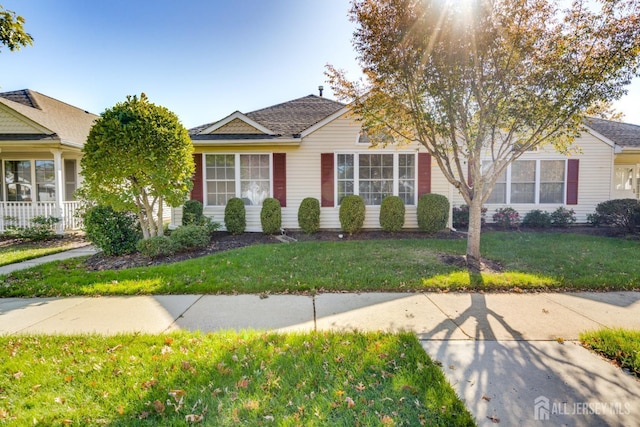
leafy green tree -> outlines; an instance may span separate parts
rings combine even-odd
[[[4,45],[11,51],[19,50],[20,48],[28,45],[32,45],[33,39],[24,29],[24,25],[25,21],[23,17],[16,14],[15,12],[4,9],[0,4],[0,45]]]
[[[85,179],[83,192],[88,199],[109,206],[118,211],[131,211],[137,215],[145,238],[163,234],[163,202],[172,207],[180,206],[186,199],[192,186],[192,176],[195,168],[192,156],[193,148],[188,133],[175,114],[164,107],[150,103],[144,93],[139,96],[128,96],[126,102],[120,103],[102,113],[92,128],[84,148],[84,155],[81,161],[83,175]]]
[[[597,105],[606,106],[626,93],[624,88],[638,72],[640,61],[640,2],[636,0],[575,0],[571,3],[549,0],[482,0],[472,1],[412,0],[353,0],[349,17],[358,24],[352,40],[365,76],[365,81],[350,82],[343,72],[331,66],[326,71],[334,92],[341,98],[352,102],[353,111],[361,117],[363,126],[369,133],[390,133],[398,143],[417,142],[426,148],[446,178],[460,193],[469,207],[470,216],[466,263],[472,271],[481,268],[480,247],[481,209],[505,168],[525,152],[543,144],[553,145],[561,151],[567,151],[580,130],[586,109]]]

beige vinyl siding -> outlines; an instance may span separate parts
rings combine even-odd
[[[222,127],[217,129],[209,134],[253,134],[251,135],[259,134],[263,134],[263,133],[240,119],[236,118]]]
[[[0,134],[37,134],[41,133],[36,129],[14,115],[4,111],[0,107]]]
[[[509,206],[517,210],[521,219],[530,211],[538,209],[544,211],[551,212],[562,206],[575,211],[577,223],[586,223],[587,215],[594,212],[597,204],[611,198],[611,184],[613,169],[613,147],[588,133],[583,133],[574,143],[574,148],[568,156],[560,154],[551,147],[546,147],[538,151],[524,154],[519,160],[539,160],[579,159],[578,205],[548,204],[486,204],[487,211],[486,218],[488,222],[492,222],[492,216],[498,208]],[[459,192],[455,190],[452,204],[457,207],[465,203]],[[566,196],[566,181],[564,191]]]
[[[305,197],[311,197],[321,200],[321,154],[341,152],[367,152],[367,145],[357,143],[361,126],[346,113],[305,137],[298,146],[197,147],[196,152],[208,154],[249,153],[253,154],[272,153],[286,153],[287,197],[287,207],[282,208],[282,226],[287,229],[299,229],[297,218],[299,205]],[[321,220],[320,225],[322,229],[340,230],[339,207],[321,208]],[[449,197],[450,187],[438,168],[436,163],[432,161],[432,191]],[[261,206],[246,206],[247,232],[261,232],[260,215]],[[379,206],[367,206],[364,228],[379,229]],[[224,219],[224,206],[204,206],[204,213],[223,225]],[[406,206],[405,228],[417,228],[416,206]],[[180,225],[182,216],[181,211],[177,209],[173,211],[172,227]],[[416,152],[419,146],[406,146],[396,150],[403,152]],[[396,152],[395,148],[387,148],[385,152]]]

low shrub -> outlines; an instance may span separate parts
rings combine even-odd
[[[120,255],[134,252],[136,249],[136,244],[141,237],[141,233],[137,224],[137,219],[132,213],[115,211],[110,206],[99,205],[90,208],[85,212],[83,220],[86,234],[86,238],[100,249],[107,255]]]
[[[598,224],[613,226],[627,232],[634,233],[640,225],[640,202],[635,199],[616,199],[599,203],[596,207],[597,220]]]
[[[522,225],[533,228],[546,228],[550,227],[552,223],[552,219],[551,214],[545,211],[539,210],[532,210],[525,215],[522,221]]]
[[[182,225],[186,225],[195,224],[200,225],[204,217],[203,212],[203,206],[201,202],[197,200],[188,200],[184,203],[183,208]]]
[[[505,229],[510,229],[517,228],[520,223],[520,217],[518,212],[514,209],[510,207],[497,208],[493,216],[493,222]]]
[[[435,233],[445,229],[447,225],[450,205],[448,200],[445,196],[437,194],[424,194],[418,199],[417,214],[418,225],[419,229],[428,233]]]
[[[595,212],[593,213],[587,214],[586,219],[589,224],[595,227],[598,227],[602,225],[600,216],[596,213]]]
[[[169,236],[175,251],[180,251],[184,250],[197,249],[206,247],[210,244],[211,240],[209,232],[206,227],[198,225],[187,225],[185,226],[181,226],[172,231],[171,235]]]
[[[310,234],[317,232],[320,227],[320,204],[319,200],[311,197],[309,197],[302,200],[298,210],[298,223],[300,227],[305,233]]]
[[[397,232],[403,228],[405,220],[405,205],[403,199],[398,196],[387,196],[382,200],[379,219],[382,229],[391,232]]]
[[[561,206],[556,209],[555,211],[550,214],[551,224],[555,226],[564,227],[575,223],[576,221],[575,211],[572,209],[568,209]]]
[[[229,200],[225,208],[224,219],[225,226],[228,232],[232,234],[243,234],[246,228],[246,209],[242,199],[235,197]]]
[[[171,238],[167,236],[156,236],[138,241],[136,245],[137,251],[144,256],[150,258],[155,258],[172,255],[176,252],[176,249]]]
[[[275,234],[280,232],[282,224],[281,207],[279,200],[275,198],[266,198],[263,202],[260,215],[262,229],[264,234],[270,235]]]
[[[362,229],[364,222],[366,209],[364,200],[361,196],[355,195],[348,195],[343,198],[339,210],[339,217],[342,230],[350,234],[356,233]]]
[[[452,210],[452,222],[454,228],[460,228],[467,229],[469,225],[469,205],[464,204],[459,207],[454,207]],[[481,212],[481,225],[484,225],[486,222],[486,214],[488,210],[486,207],[482,207]]]
[[[30,221],[31,225],[27,227],[20,227],[10,223],[18,219],[11,217],[5,217],[5,222],[9,223],[7,226],[3,236],[17,239],[21,239],[35,241],[42,241],[51,239],[57,236],[55,229],[55,225],[61,222],[60,218],[55,217],[35,216]]]

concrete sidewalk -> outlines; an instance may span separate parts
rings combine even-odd
[[[90,245],[81,247],[57,253],[16,263],[3,266],[0,266],[0,275],[5,275],[16,271],[30,268],[42,264],[55,261],[96,254],[97,252],[96,248]]]
[[[638,425],[640,421],[640,381],[583,348],[576,341],[583,330],[607,327],[640,328],[640,292],[616,292],[610,293],[471,294],[418,293],[326,294],[315,296],[274,295],[265,298],[255,295],[217,296],[206,295],[0,299],[0,333],[89,333],[112,334],[124,332],[160,333],[179,329],[209,331],[228,329],[262,329],[279,331],[360,330],[412,331],[417,334],[429,356],[441,363],[446,376],[481,425],[493,425],[497,418],[502,425],[540,425],[538,419],[548,417],[547,425]]]

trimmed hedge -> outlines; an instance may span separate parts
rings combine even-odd
[[[640,202],[635,199],[616,199],[603,202],[597,205],[595,215],[591,216],[590,221],[599,225],[610,225],[633,234],[640,225]]]
[[[266,198],[263,203],[260,216],[263,233],[269,235],[275,234],[280,232],[282,223],[281,208],[279,200],[275,198]]]
[[[172,255],[177,251],[170,237],[166,236],[156,236],[138,241],[136,245],[137,251],[144,256],[150,258],[155,258]]]
[[[552,225],[551,214],[545,211],[539,210],[532,210],[525,215],[522,221],[522,225],[533,228],[548,228]]]
[[[339,210],[339,217],[342,230],[350,234],[356,233],[362,229],[365,217],[365,201],[361,196],[353,195],[348,195],[343,198]]]
[[[206,226],[194,225],[192,224],[179,227],[171,232],[170,239],[176,251],[204,248],[210,244],[211,240],[210,234]]]
[[[405,204],[401,197],[397,196],[387,196],[382,200],[379,219],[382,229],[391,232],[397,232],[403,228],[405,220]]]
[[[204,217],[203,212],[203,206],[201,202],[197,200],[188,200],[184,203],[183,208],[182,225],[199,224],[201,223]]]
[[[225,208],[224,218],[225,226],[228,232],[232,234],[243,234],[246,228],[246,211],[244,203],[242,199],[235,197],[229,200]]]
[[[136,225],[138,220],[133,214],[124,212],[114,211],[110,206],[98,205],[87,210],[84,216],[84,226],[87,239],[99,248],[107,255],[119,255],[133,253],[136,249],[136,244],[141,237],[141,233]]]
[[[437,194],[424,194],[418,199],[417,214],[418,226],[420,230],[430,233],[436,233],[446,228],[448,220],[449,210],[450,206],[449,201],[445,196]]]
[[[305,233],[310,234],[317,232],[320,227],[320,204],[319,200],[311,197],[309,197],[302,200],[298,210],[298,223],[300,227]]]

